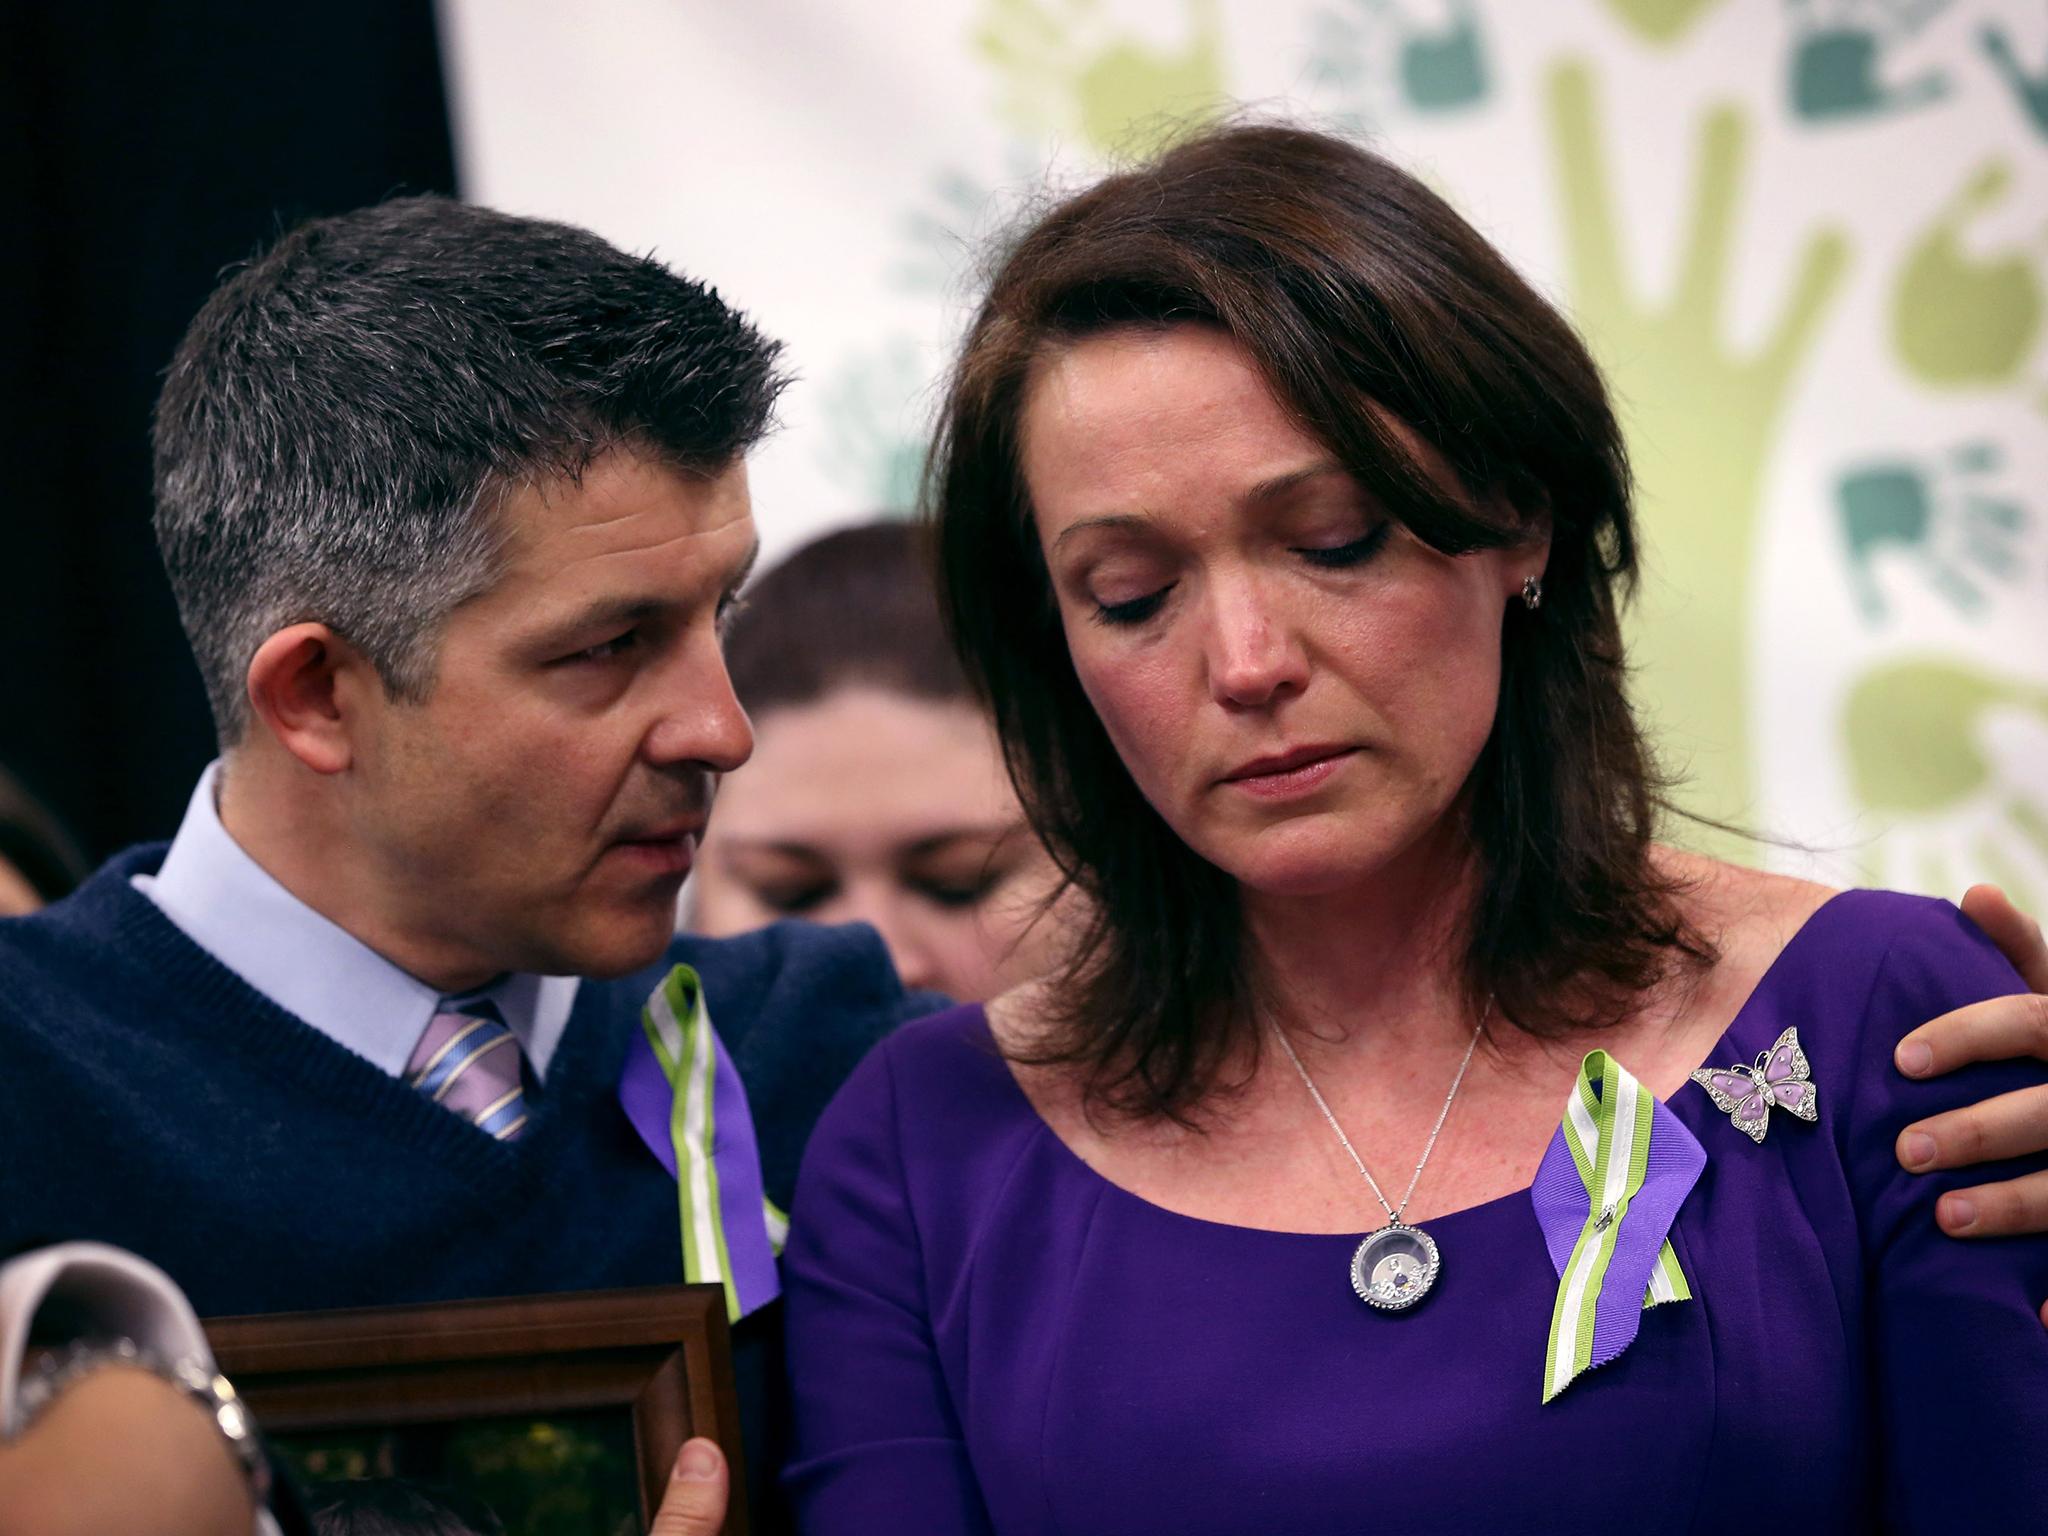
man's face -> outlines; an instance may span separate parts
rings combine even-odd
[[[757,550],[743,463],[704,479],[620,449],[597,460],[578,481],[523,488],[505,499],[506,571],[494,589],[451,614],[440,639],[433,689],[421,704],[393,703],[378,690],[360,702],[349,783],[352,843],[367,855],[383,922],[423,977],[452,990],[509,970],[612,977],[654,962],[672,935],[676,899],[708,816],[718,776],[747,760],[753,736],[724,669],[718,622]]]

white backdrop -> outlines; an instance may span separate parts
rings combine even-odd
[[[2048,5],[2024,0],[925,0],[855,7],[778,0],[441,0],[465,190],[478,201],[574,221],[708,280],[786,342],[801,379],[753,473],[770,556],[826,526],[907,504],[935,378],[972,302],[976,248],[1049,185],[1069,185],[1157,139],[1170,120],[1247,106],[1363,135],[1441,188],[1582,325],[1609,372],[1637,458],[1652,577],[1631,629],[1645,705],[1695,807],[1816,846],[1818,853],[1691,840],[1771,863],[1956,896],[1970,879],[1997,878],[2034,904],[2048,902],[2048,354],[2040,342],[2048,268]]]

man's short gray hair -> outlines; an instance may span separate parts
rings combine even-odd
[[[575,476],[608,447],[628,443],[691,472],[718,473],[744,454],[768,429],[779,390],[778,349],[709,289],[570,226],[515,217],[437,197],[409,198],[300,226],[222,284],[195,318],[173,360],[155,412],[156,536],[224,747],[240,742],[249,726],[246,668],[267,636],[302,620],[328,624],[368,658],[392,697],[416,702],[432,690],[436,640],[447,615],[494,583],[503,541],[495,494],[516,484]]]

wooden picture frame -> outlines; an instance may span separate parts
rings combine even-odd
[[[248,1402],[266,1434],[371,1429],[612,1409],[630,1411],[643,1530],[662,1500],[676,1453],[685,1439],[705,1435],[721,1444],[733,1473],[726,1536],[745,1536],[744,1480],[736,1395],[723,1291],[718,1285],[674,1285],[620,1290],[210,1319],[204,1325],[221,1369]]]

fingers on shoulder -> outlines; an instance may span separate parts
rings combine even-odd
[[[1998,886],[1982,884],[1969,888],[1960,904],[1964,913],[1986,933],[2036,992],[2048,992],[2048,941],[2039,922],[2013,904]]]
[[[1896,1147],[1901,1164],[1916,1172],[2033,1156],[2048,1151],[2048,1084],[2003,1093],[1911,1124],[1900,1133]]]
[[[1944,1194],[1937,1205],[1937,1220],[1948,1235],[1964,1238],[1984,1238],[2032,1234],[2048,1231],[2048,1169],[2000,1183],[1977,1186]],[[2048,1309],[2044,1309],[2044,1321],[2048,1321]]]
[[[1951,1011],[1911,1031],[1901,1039],[1895,1055],[1902,1069],[1915,1077],[1939,1075],[1973,1063],[2031,1057],[2048,1061],[2048,994],[2016,993],[1983,1000]],[[1913,1048],[1924,1045],[1929,1057],[1922,1066]]]

